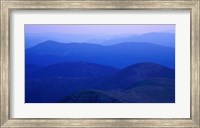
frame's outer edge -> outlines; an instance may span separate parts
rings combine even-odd
[[[198,48],[197,50],[198,54],[197,60],[198,66],[197,64],[198,68],[197,66],[198,72],[197,76],[198,74],[197,83],[197,91],[198,89],[197,94],[198,99],[197,110],[198,114],[197,117],[198,115],[197,119],[198,123],[198,127],[200,127],[200,1],[198,0],[197,7],[197,21],[196,19],[197,23],[197,35],[196,35],[197,37],[196,42],[197,40]]]
[[[0,1],[0,32],[1,30],[0,34],[0,96],[2,91],[1,86],[2,84],[1,81],[2,76],[1,78],[2,75],[1,74],[2,74],[1,69],[2,65],[1,54],[1,46],[2,42],[1,37],[2,39],[2,33],[1,35],[2,31],[1,27],[2,25],[1,26],[2,22],[2,4],[1,0]],[[1,95],[0,98],[0,115],[1,113],[0,117],[1,115],[0,120],[0,128],[2,125],[2,120],[1,122],[2,118],[1,120],[2,116],[1,111],[2,111],[1,104]]]
[[[64,10],[62,9],[68,10],[72,9],[79,10],[83,9],[92,10],[104,9],[105,10],[130,10],[135,9],[133,10],[144,9],[144,10],[148,9],[152,10],[153,9],[157,10],[170,9],[178,9],[176,10],[184,9],[188,9],[194,7],[199,0],[184,1],[180,0],[168,1],[163,0],[151,1],[152,0],[143,1],[137,0],[139,1],[131,0],[123,0],[125,1],[119,0],[110,0],[112,1],[102,0],[99,1],[95,0],[47,0],[41,0],[43,1],[35,0],[15,0],[13,1],[3,0],[1,1],[9,7],[7,8],[16,9],[20,9],[39,10],[49,10],[53,9],[54,10]]]
[[[42,1],[40,0],[3,0],[6,1]],[[139,0],[141,1],[145,1],[143,2],[148,1],[160,1],[158,0]],[[81,1],[79,0],[61,0],[64,1]],[[196,1],[194,0],[177,0],[180,1]],[[124,1],[122,0],[106,0],[109,1]],[[104,0],[90,0],[93,1],[106,1]],[[50,1],[61,1],[59,0],[47,0]],[[125,0],[128,1],[139,1],[137,0]],[[171,2],[172,1],[176,1],[174,0],[166,0]],[[83,1],[89,1],[87,0],[80,0]]]
[[[191,109],[192,115],[191,119],[193,120],[197,127],[200,127],[200,123],[199,125],[200,119],[199,114],[200,108],[199,104],[200,102],[196,102],[200,100],[199,80],[200,74],[199,76],[200,66],[200,47],[199,34],[200,29],[199,22],[199,10],[200,12],[199,5],[199,0],[193,8],[192,7],[191,18],[191,29],[192,27],[191,36],[191,71],[191,87],[192,85],[191,91],[192,95],[191,96]]]
[[[198,12],[197,15],[198,16],[197,19],[198,30],[197,31],[197,39],[198,43],[197,41],[198,45],[199,43],[198,48],[198,56],[197,60],[198,66],[198,82],[197,80],[198,84],[198,96],[197,94],[198,98],[198,103],[197,107],[198,111],[198,119],[197,117],[198,121],[198,127],[200,128],[200,4],[200,0],[198,0],[197,11]]]
[[[9,23],[6,21],[8,21],[8,17],[9,13],[8,14],[8,9],[5,4],[1,0],[1,42],[0,46],[1,52],[0,50],[1,60],[1,94],[1,125],[5,124],[9,119],[9,83],[9,76],[8,78],[9,72],[9,43],[8,30]]]
[[[0,123],[0,127],[71,127],[69,128],[76,127],[196,127],[200,127],[200,115],[199,111],[200,107],[199,105],[200,101],[200,89],[199,85],[200,79],[200,47],[199,37],[200,28],[199,24],[200,20],[200,15],[199,0],[195,0],[163,1],[159,0],[135,1],[128,0],[123,2],[119,0],[111,0],[107,1],[103,0],[93,0],[89,1],[85,0],[81,1],[75,0],[68,1],[70,0],[53,0],[48,1],[28,0],[0,0],[1,3],[0,8],[0,16],[1,23],[0,27],[1,31],[0,54],[1,59],[0,66],[0,93],[1,97],[0,102],[1,112]],[[90,9],[94,9],[98,6],[101,9],[142,9],[144,4],[146,9],[162,9],[161,6],[162,4],[165,9],[174,8],[174,9],[191,8],[192,10],[192,29],[193,27],[192,36],[192,46],[194,50],[192,54],[196,56],[191,59],[195,73],[192,77],[196,86],[192,87],[192,92],[196,92],[192,96],[192,115],[191,120],[183,119],[151,119],[153,120],[145,119],[9,119],[9,75],[8,77],[9,66],[9,8],[19,9],[22,8],[28,9],[29,6],[31,10],[32,9],[56,9],[67,9],[67,7],[73,6],[72,8],[78,9],[83,8]],[[96,2],[101,4],[99,5],[95,4]],[[121,2],[121,5],[116,4]],[[128,5],[130,1],[131,5]],[[89,7],[90,3],[92,7]],[[156,4],[151,4],[156,2]],[[136,3],[135,5],[132,3]],[[173,7],[169,6],[173,5]],[[61,4],[66,3],[63,5]]]

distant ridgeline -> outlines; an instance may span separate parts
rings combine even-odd
[[[151,62],[160,64],[168,67],[173,68],[175,67],[175,50],[174,48],[157,45],[148,43],[138,42],[119,43],[119,44],[108,46],[99,45],[95,44],[81,43],[61,43],[53,41],[45,41],[47,42],[41,43],[31,48],[26,49],[26,59],[25,57],[26,64],[32,64],[41,65],[45,66],[62,62],[66,61],[69,62],[87,62],[111,66],[118,68],[123,68],[129,65],[142,62]]]
[[[123,43],[107,46],[85,43],[61,43],[53,41],[46,41],[26,50],[25,57],[25,103],[175,103],[175,49],[173,48],[142,42],[131,42]]]

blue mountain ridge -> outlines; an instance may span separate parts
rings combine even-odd
[[[62,43],[54,41],[46,41],[26,50],[25,58],[26,64],[32,64],[41,65],[45,66],[54,64],[67,61],[74,62],[86,62],[104,65],[112,66],[118,68],[123,68],[134,63],[147,62],[157,63],[171,68],[175,68],[175,49],[173,48],[142,42],[127,42],[114,45],[106,46],[94,44],[84,43]]]
[[[101,76],[110,75],[117,72],[119,69],[110,66],[106,66],[92,63],[82,62],[62,62],[60,63],[59,63],[47,66],[43,68],[39,68],[34,69],[35,66],[27,64],[26,66],[26,70],[28,74],[32,74],[30,75],[26,78],[43,78],[48,77],[46,78],[57,77],[90,77]],[[34,70],[35,72],[31,71]],[[30,70],[30,73],[29,72]]]
[[[111,36],[102,34],[96,35],[93,34],[89,35],[72,34],[58,33],[25,33],[25,38],[26,46],[25,44],[26,49],[37,45],[47,40],[55,40],[59,42],[67,42],[65,43],[74,42],[81,43],[85,42],[89,43],[105,45],[112,45],[117,44],[123,42],[148,42],[154,44],[160,45],[162,46],[166,46],[174,48],[175,46],[175,35],[174,33],[158,32],[150,32],[152,33],[147,33],[139,35],[130,34],[120,35]]]
[[[173,48],[175,47],[175,34],[171,33],[162,33],[150,32],[152,33],[148,33],[140,35],[132,35],[124,37],[116,37],[112,39],[106,41],[101,44],[107,44],[112,45],[117,44],[123,42],[128,42],[132,41],[137,42],[147,42],[157,45],[165,46]]]

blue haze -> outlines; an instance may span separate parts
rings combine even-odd
[[[28,103],[175,103],[175,25],[30,25],[26,24],[25,29],[25,102]]]

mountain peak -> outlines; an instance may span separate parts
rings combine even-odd
[[[48,48],[55,47],[59,47],[63,44],[65,43],[63,43],[51,40],[48,40],[44,42],[38,44],[33,47],[32,47],[27,50],[33,49],[35,49],[40,48],[38,49],[43,48]]]
[[[61,43],[56,41],[50,40],[48,40],[42,43],[39,44],[54,44]]]
[[[144,63],[139,63],[131,65],[121,70],[118,74],[123,77],[124,76],[126,76],[128,78],[127,76],[130,76],[131,77],[137,74],[137,76],[142,77],[140,78],[145,77],[157,77],[174,78],[175,76],[175,72],[174,70],[167,67],[163,66],[162,65],[150,62],[142,62]]]

